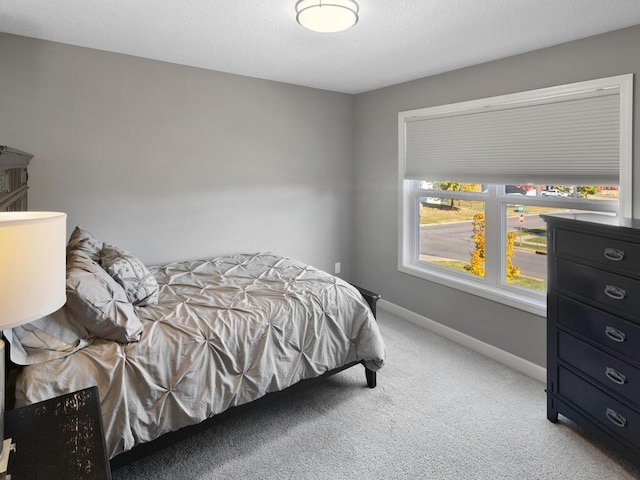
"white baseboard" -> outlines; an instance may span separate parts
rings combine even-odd
[[[542,382],[546,384],[546,369],[529,361],[470,336],[451,328],[385,300],[381,299],[377,304],[378,308],[385,310],[390,313],[397,316],[468,348],[522,373]]]

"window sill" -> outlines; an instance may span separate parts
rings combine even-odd
[[[515,308],[546,318],[546,297],[542,298],[536,296],[520,293],[514,290],[502,289],[490,285],[486,285],[455,275],[449,275],[445,272],[431,271],[417,265],[399,265],[399,271],[410,275],[447,286],[453,288]]]

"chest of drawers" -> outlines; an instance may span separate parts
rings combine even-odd
[[[636,464],[640,466],[640,221],[595,214],[563,214],[559,215],[543,215],[548,227],[547,360],[547,418],[555,423],[560,413],[590,430],[593,434],[620,451]]]

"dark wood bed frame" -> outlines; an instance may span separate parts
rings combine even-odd
[[[23,211],[27,210],[27,201],[28,179],[27,166],[33,155],[19,150],[4,146],[0,146],[0,211]]]
[[[116,469],[128,464],[160,449],[164,448],[198,432],[208,429],[251,408],[255,408],[268,398],[272,399],[284,391],[302,384],[315,381],[330,376],[357,365],[362,364],[365,369],[366,383],[369,388],[376,388],[377,378],[376,372],[369,369],[359,360],[327,372],[321,376],[310,379],[304,380],[282,391],[270,393],[261,398],[244,405],[233,407],[200,423],[182,428],[176,431],[167,433],[152,441],[141,444],[126,452],[120,454],[110,460],[111,470]],[[0,146],[0,211],[27,211],[27,202],[28,180],[27,166],[33,155],[10,147]],[[15,382],[12,380],[20,366],[12,365],[8,356],[9,349],[5,349],[6,354],[7,376],[6,382],[7,388],[7,409],[13,405]],[[381,295],[354,285],[359,291],[368,304],[375,318],[377,313],[376,306]]]

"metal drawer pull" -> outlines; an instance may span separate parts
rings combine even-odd
[[[623,250],[612,248],[605,248],[604,250],[604,254],[605,258],[606,258],[613,261],[619,261],[623,260],[625,253]]]
[[[620,343],[624,342],[626,338],[626,334],[618,329],[610,326],[606,326],[605,333],[607,337],[616,342]]]
[[[606,413],[607,418],[615,425],[622,428],[626,426],[627,424],[627,419],[622,415],[614,410],[610,408],[607,408]]]
[[[609,367],[607,367],[605,373],[608,378],[613,382],[620,385],[624,385],[627,381],[626,376],[617,370],[613,368]]]
[[[604,293],[609,297],[616,300],[621,300],[625,298],[626,296],[626,291],[623,289],[619,287],[612,285],[606,285],[605,290],[604,288]]]

